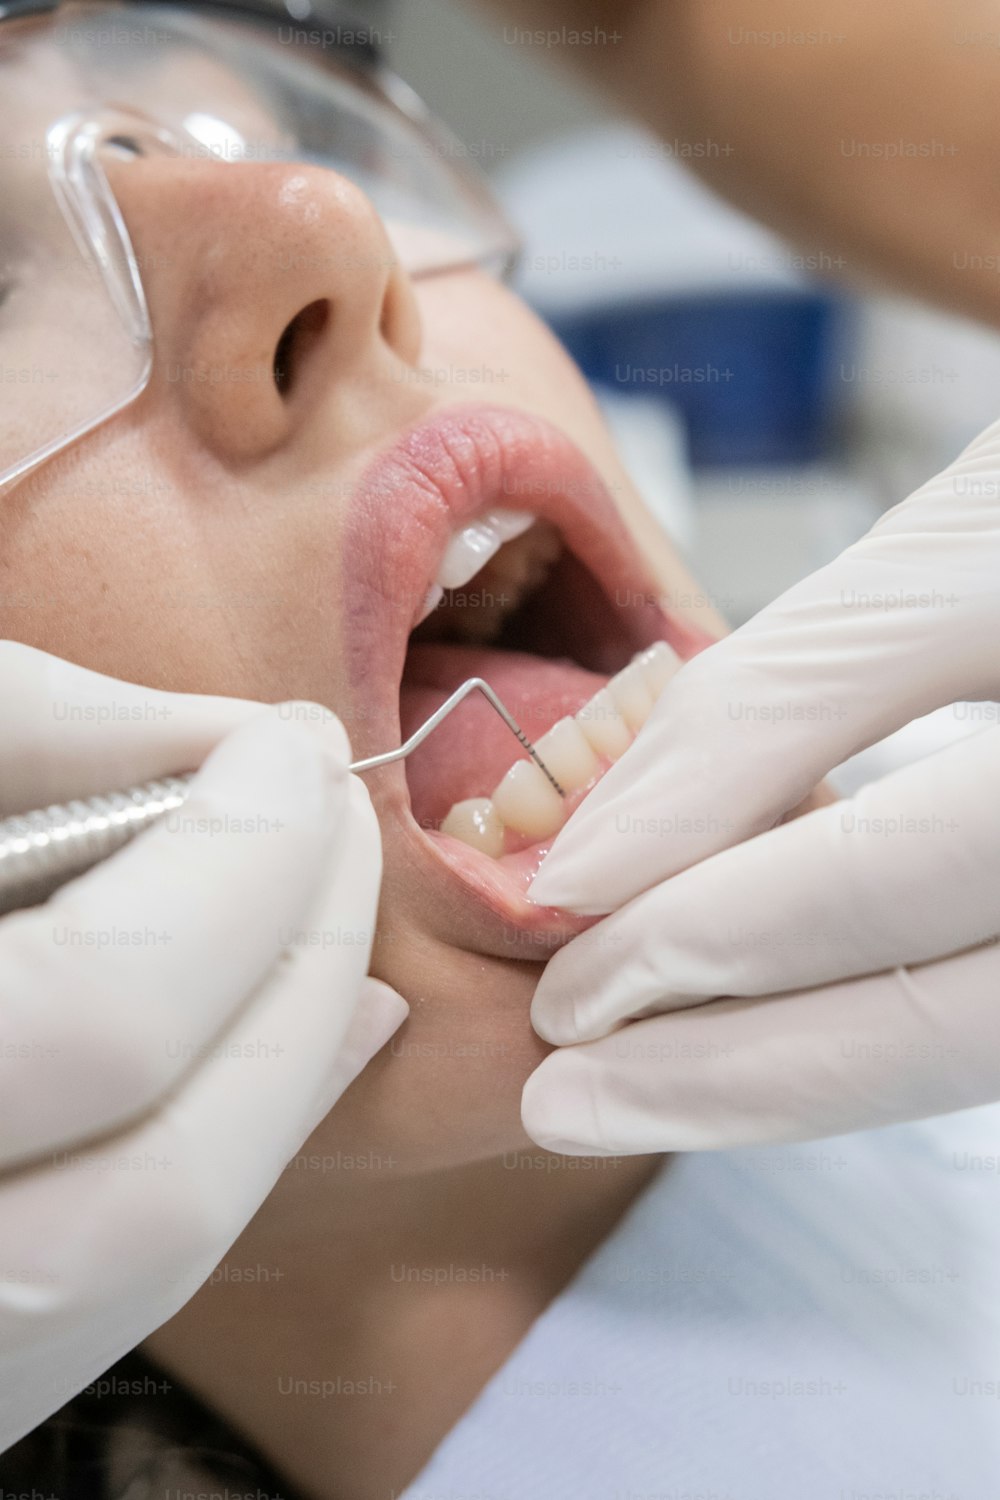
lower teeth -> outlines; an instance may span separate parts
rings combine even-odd
[[[667,643],[660,641],[641,653],[572,717],[560,720],[535,742],[538,753],[567,794],[582,790],[600,778],[602,760],[608,763],[618,759],[644,724],[657,697],[682,663]],[[440,825],[441,831],[496,860],[506,851],[508,828],[518,841],[527,838],[535,841],[553,836],[566,820],[569,810],[537,764],[530,760],[517,760],[491,794],[455,803]]]
[[[617,760],[631,744],[632,735],[622,715],[608,689],[601,689],[578,713],[576,718],[581,730],[596,753],[610,762]]]
[[[492,858],[498,858],[504,853],[505,839],[505,825],[490,798],[474,798],[455,803],[441,824],[441,832],[458,839]]]

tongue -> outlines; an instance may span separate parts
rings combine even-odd
[[[474,646],[416,645],[408,653],[400,700],[402,737],[407,738],[467,677],[481,676],[493,688],[532,742],[562,717],[577,712],[608,680],[568,662]],[[414,818],[425,827],[436,827],[455,802],[472,797],[489,795],[515,760],[525,755],[514,736],[481,694],[470,695],[405,763]]]

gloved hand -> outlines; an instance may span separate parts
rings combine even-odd
[[[811,1138],[1000,1100],[1000,730],[994,727],[865,788],[854,798],[774,826],[828,770],[913,718],[949,702],[1000,697],[1000,424],[993,424],[955,463],[881,518],[866,537],[683,668],[667,687],[637,741],[571,818],[531,888],[532,899],[589,913],[617,910],[553,957],[536,992],[532,1019],[539,1034],[560,1046],[530,1078],[522,1103],[525,1128],[539,1144],[570,1152],[629,1153]]]
[[[365,978],[381,872],[379,831],[366,791],[348,772],[349,748],[341,724],[310,705],[291,715],[243,701],[159,693],[102,677],[21,646],[0,643],[0,816],[78,794],[99,792],[205,763],[182,810],[40,907],[0,920],[0,1451],[28,1431],[174,1313],[204,1280],[258,1208],[292,1155],[407,1013],[396,993]],[[345,931],[357,941],[321,943],[312,935]]]

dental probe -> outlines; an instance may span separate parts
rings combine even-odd
[[[40,903],[69,880],[78,877],[124,846],[138,833],[185,803],[194,772],[159,779],[124,790],[21,814],[0,821],[0,915]],[[562,797],[566,794],[501,699],[483,679],[476,677],[466,680],[399,748],[354,762],[348,769],[354,773],[368,772],[408,757],[472,691],[480,691]]]

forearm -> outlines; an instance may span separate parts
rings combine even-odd
[[[1000,115],[995,106],[1000,30],[1000,0],[822,0],[627,0],[489,0],[494,9],[525,28],[566,28],[564,59],[611,91],[618,102],[669,142],[687,142],[700,153],[687,159],[708,181],[734,201],[795,239],[848,277],[877,279],[1000,324],[1000,200],[996,164],[1000,157]],[[572,28],[604,32],[586,45],[573,43]]]

